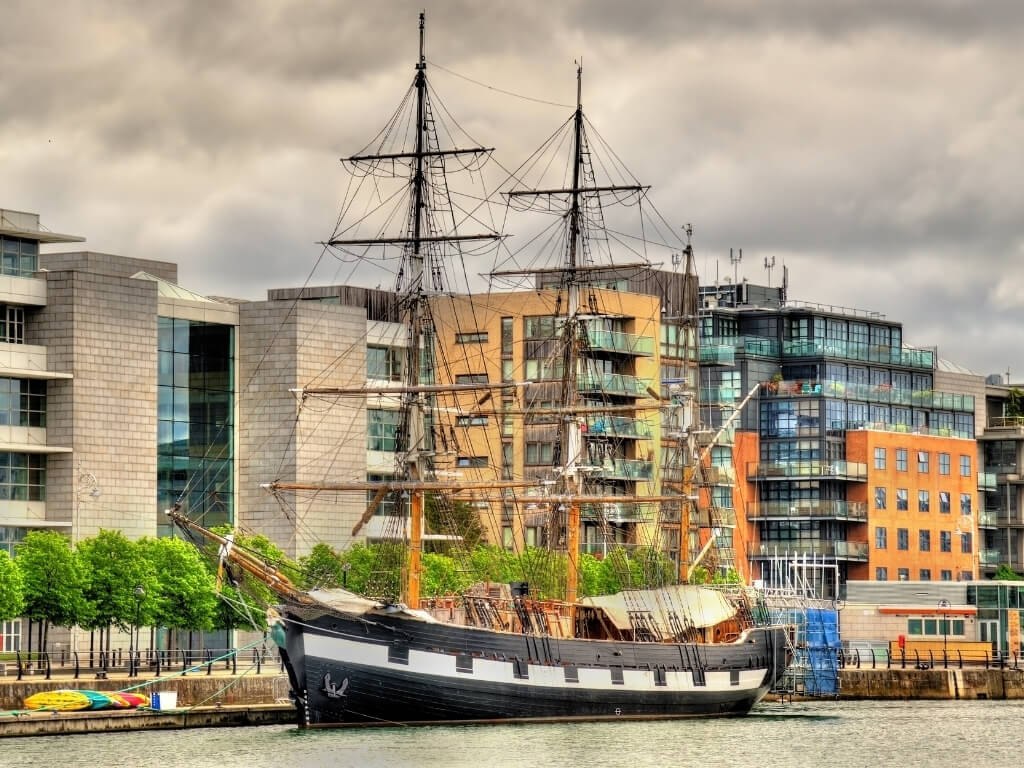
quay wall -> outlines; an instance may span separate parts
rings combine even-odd
[[[848,699],[1024,699],[1024,669],[950,669],[840,669],[840,698]]]
[[[285,675],[251,675],[237,677],[195,674],[171,679],[137,689],[139,693],[150,695],[155,691],[176,691],[178,707],[193,706],[205,701],[209,706],[219,702],[224,705],[242,705],[269,704],[288,701],[289,685]],[[70,680],[0,680],[0,710],[22,710],[24,700],[33,694],[60,689],[84,689],[115,692],[152,680],[140,678],[120,678],[103,680],[90,679]]]

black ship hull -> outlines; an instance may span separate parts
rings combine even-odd
[[[359,723],[385,725],[401,724],[557,721],[743,715],[767,693],[788,662],[783,627],[749,629],[736,643],[708,645],[581,640],[523,635],[423,621],[402,613],[361,617],[328,613],[312,616],[302,610],[285,614],[285,642],[282,651],[292,686],[300,726],[315,727]]]

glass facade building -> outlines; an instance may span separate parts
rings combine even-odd
[[[168,534],[163,511],[180,500],[190,516],[206,525],[228,524],[234,521],[234,456],[235,330],[233,326],[161,317],[158,321],[158,375],[157,500],[158,532]]]

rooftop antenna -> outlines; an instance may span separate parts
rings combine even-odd
[[[734,268],[734,284],[739,284],[738,275],[738,266],[743,257],[742,248],[738,249],[738,255],[734,257],[733,249],[730,247],[730,262]]]
[[[768,287],[771,288],[771,272],[776,263],[776,258],[773,254],[772,256],[764,258],[764,266],[768,273]]]

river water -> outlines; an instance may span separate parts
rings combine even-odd
[[[304,768],[308,766],[400,768],[404,766],[484,767],[525,766],[563,767],[594,766],[737,768],[819,768],[949,766],[1012,766],[1020,762],[1024,702],[864,702],[818,701],[761,705],[745,718],[673,721],[465,727],[397,728],[299,731],[293,727],[277,726],[7,739],[0,742],[0,764],[25,767],[112,766],[175,768]]]

